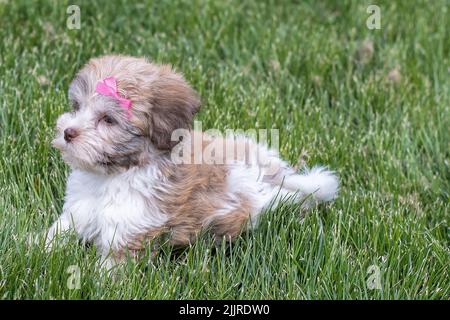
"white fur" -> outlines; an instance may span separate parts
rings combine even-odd
[[[152,228],[161,226],[167,221],[167,216],[160,211],[151,200],[153,196],[153,186],[159,183],[163,179],[154,165],[150,165],[142,168],[133,168],[123,173],[115,175],[105,175],[79,170],[73,170],[68,179],[65,201],[62,215],[51,228],[47,237],[47,245],[51,246],[52,238],[59,232],[74,228],[83,241],[95,243],[101,254],[105,257],[109,254],[109,250],[115,250],[124,246],[130,238]]]
[[[339,184],[337,176],[332,172],[323,167],[316,167],[310,170],[306,170],[303,174],[297,174],[285,161],[281,159],[276,151],[269,149],[264,145],[260,145],[256,144],[250,140],[246,140],[251,144],[250,151],[250,164],[242,162],[238,162],[231,166],[231,170],[228,179],[228,187],[231,193],[239,193],[244,194],[252,200],[254,210],[251,213],[251,223],[250,227],[256,227],[259,216],[266,208],[277,206],[280,201],[286,200],[303,202],[301,207],[308,208],[319,203],[333,200],[337,195]]]

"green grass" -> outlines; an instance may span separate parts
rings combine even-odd
[[[382,30],[369,30],[366,25],[368,1],[193,1],[149,1],[140,5],[124,1],[71,1],[81,7],[81,30],[67,30],[66,23],[68,1],[14,1],[0,1],[0,298],[87,299],[105,298],[172,299],[187,298],[314,299],[446,299],[450,296],[449,269],[449,196],[450,14],[448,1],[376,1],[381,9]],[[68,168],[50,145],[56,117],[68,108],[66,93],[73,74],[90,58],[107,53],[145,55],[158,62],[171,63],[185,75],[202,96],[203,110],[196,119],[203,120],[203,128],[279,128],[281,154],[292,163],[325,164],[338,171],[342,184],[339,199],[331,205],[313,210],[301,221],[298,208],[284,205],[266,214],[258,231],[244,235],[233,244],[213,247],[207,237],[175,256],[166,246],[152,263],[128,263],[124,275],[111,279],[99,273],[95,266],[95,248],[85,248],[73,241],[47,255],[42,246],[28,246],[26,240],[29,234],[47,229],[61,211]],[[81,271],[81,289],[70,290],[67,286],[69,265],[78,265]],[[372,290],[366,285],[371,264],[380,268],[382,288]],[[363,49],[369,42],[373,44],[373,52]],[[396,68],[400,75],[399,79],[389,73]]]

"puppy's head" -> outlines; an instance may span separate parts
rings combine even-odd
[[[64,160],[72,167],[104,173],[108,173],[138,165],[148,160],[149,150],[168,151],[175,145],[171,140],[172,131],[179,128],[191,128],[193,115],[199,110],[200,102],[196,93],[178,73],[174,72],[170,66],[151,64],[143,58],[120,56],[105,56],[90,60],[76,76],[69,88],[69,99],[72,111],[59,116],[57,123],[57,134],[52,144],[61,151]],[[121,105],[117,97],[105,95],[96,92],[97,83],[111,76],[116,80],[118,96],[131,101],[132,107],[128,110]]]

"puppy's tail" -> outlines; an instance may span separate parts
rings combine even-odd
[[[296,174],[285,176],[283,183],[283,188],[289,189],[290,191],[299,193],[306,201],[305,205],[308,206],[318,203],[331,201],[336,198],[339,188],[339,182],[338,178],[334,172],[329,170],[324,167],[314,167],[313,169],[307,170],[301,174]]]

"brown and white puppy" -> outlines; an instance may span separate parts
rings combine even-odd
[[[174,245],[187,245],[193,242],[200,231],[206,227],[218,239],[235,239],[243,229],[255,226],[261,211],[287,195],[296,201],[305,201],[303,207],[334,199],[338,190],[338,180],[333,173],[322,168],[316,168],[299,175],[272,150],[245,137],[220,138],[221,146],[231,144],[235,150],[242,148],[244,157],[235,156],[221,163],[207,161],[190,163],[175,161],[173,156],[175,147],[184,151],[184,159],[193,160],[212,143],[200,133],[200,148],[195,146],[196,139],[189,136],[181,141],[172,139],[174,131],[185,128],[189,134],[194,115],[200,108],[200,99],[180,74],[174,72],[170,66],[153,64],[142,58],[115,55],[96,58],[88,62],[76,76],[68,89],[72,111],[61,115],[57,122],[57,135],[52,144],[60,150],[64,160],[71,167],[62,214],[47,233],[47,246],[51,248],[55,235],[73,228],[83,241],[94,243],[108,267],[122,259],[127,252],[135,254],[144,249],[146,243],[165,232]],[[99,92],[98,85],[110,77],[116,81],[116,93],[110,95]],[[123,105],[130,104],[128,109]]]

